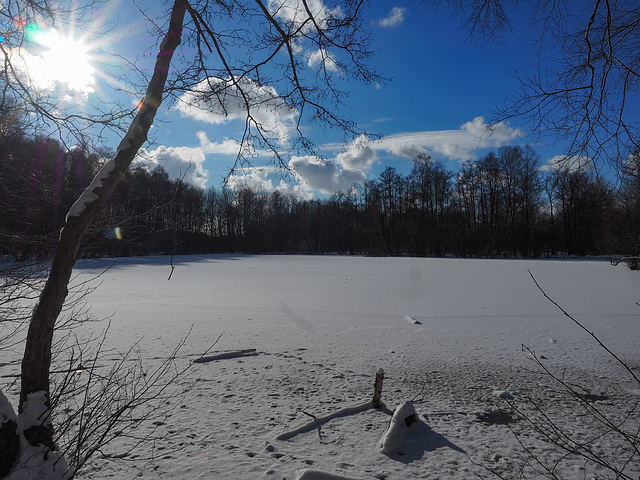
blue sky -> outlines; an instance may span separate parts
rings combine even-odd
[[[419,1],[396,2],[375,2],[367,8],[365,17],[372,30],[372,49],[376,52],[371,61],[378,71],[393,80],[382,84],[363,84],[346,78],[340,81],[339,87],[350,91],[338,113],[355,121],[365,130],[383,136],[379,141],[356,138],[344,142],[343,132],[324,129],[317,125],[304,125],[305,134],[318,146],[318,158],[299,152],[290,157],[289,165],[296,178],[285,181],[269,165],[266,158],[255,158],[254,168],[241,171],[228,181],[231,186],[246,183],[262,188],[294,192],[307,197],[325,195],[339,189],[347,190],[352,183],[374,178],[387,166],[392,166],[405,175],[410,171],[413,159],[419,153],[426,153],[456,171],[464,160],[478,157],[503,145],[533,144],[543,164],[562,152],[562,143],[554,143],[552,138],[537,139],[528,135],[527,128],[514,119],[494,125],[490,135],[485,128],[495,121],[495,111],[521,86],[514,74],[535,70],[535,41],[537,32],[530,24],[527,10],[514,10],[513,31],[507,32],[502,43],[471,41],[459,18],[446,9],[428,7]],[[150,165],[161,165],[174,177],[187,171],[186,179],[201,187],[220,186],[234,160],[243,127],[242,119],[214,117],[165,102],[153,130],[153,143],[145,148],[143,161]],[[104,18],[121,17],[111,48],[131,59],[138,58],[140,68],[151,68],[156,41],[145,33],[149,24],[128,0],[106,2]],[[95,83],[83,94],[94,103],[109,99],[112,85],[102,84],[107,77],[96,75]],[[278,117],[265,112],[264,121],[285,132],[295,120],[295,116],[282,111]],[[91,39],[85,38],[88,60],[94,63],[101,60],[92,49]],[[145,3],[157,11],[157,0]],[[114,137],[108,147],[115,149],[118,139]],[[120,100],[127,96],[119,92]]]

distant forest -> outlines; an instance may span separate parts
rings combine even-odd
[[[411,173],[405,176],[389,166],[375,179],[324,199],[307,200],[285,194],[244,188],[235,191],[225,188],[201,189],[170,178],[161,167],[151,171],[140,166],[131,169],[110,200],[109,206],[84,242],[83,256],[123,256],[157,254],[219,253],[229,252],[435,256],[533,257],[576,255],[640,255],[640,155],[631,155],[619,180],[613,183],[589,168],[541,171],[537,155],[531,147],[503,147],[478,159],[465,162],[456,172],[427,157],[416,157]],[[100,157],[77,148],[70,151],[53,139],[33,139],[0,131],[0,254],[17,258],[50,255],[69,208],[100,167]]]

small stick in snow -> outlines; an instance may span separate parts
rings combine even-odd
[[[380,408],[382,405],[381,399],[382,387],[383,389],[384,370],[380,367],[377,372],[374,387],[374,394],[372,404],[374,408]]]

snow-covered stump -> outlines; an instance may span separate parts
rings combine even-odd
[[[53,443],[52,436],[53,429],[51,421],[51,411],[48,405],[46,392],[40,391],[29,394],[17,419],[17,431],[19,439],[19,447],[16,460],[8,475],[1,477],[7,480],[67,480],[73,476],[73,472],[70,468],[62,451]]]
[[[396,453],[400,450],[410,427],[419,420],[412,402],[407,401],[397,407],[387,429],[381,438],[378,445],[382,452],[388,455]]]
[[[0,390],[0,479],[8,474],[15,462],[19,449],[19,438],[17,428],[18,427],[16,415],[10,403],[4,394]]]
[[[384,375],[384,371],[381,367],[377,371],[374,386],[374,393],[373,397],[372,404],[374,408],[379,408],[382,406],[381,397],[383,385]]]

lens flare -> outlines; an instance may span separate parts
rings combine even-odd
[[[120,227],[115,227],[111,228],[108,228],[104,230],[104,237],[110,240],[122,240],[122,232]]]
[[[14,25],[18,28],[25,28],[27,25],[27,21],[24,19],[18,16],[13,18]]]
[[[34,41],[38,36],[41,32],[41,30],[39,26],[35,24],[31,23],[24,26],[24,33],[27,39],[31,41]]]

